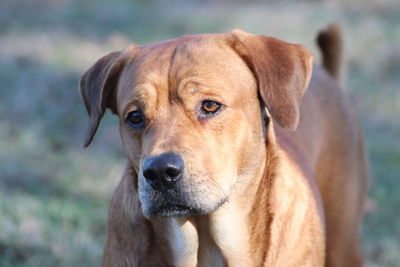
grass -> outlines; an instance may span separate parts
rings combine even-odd
[[[338,20],[345,30],[347,62],[347,88],[360,117],[371,161],[372,178],[370,196],[372,205],[365,219],[363,234],[363,246],[367,266],[400,266],[400,227],[399,218],[400,196],[397,189],[400,184],[400,126],[398,118],[400,114],[400,47],[394,44],[400,43],[400,5],[395,1],[353,2],[344,6],[344,2],[275,2],[267,3],[256,1],[230,3],[222,1],[215,5],[207,1],[136,1],[94,1],[63,0],[18,1],[4,0],[0,4],[0,160],[0,266],[95,266],[100,264],[104,240],[108,203],[122,172],[125,161],[117,130],[117,122],[110,114],[106,116],[92,146],[85,150],[81,146],[87,121],[87,116],[77,90],[79,76],[97,59],[107,53],[125,47],[131,41],[141,44],[172,38],[183,34],[207,32],[220,32],[239,28],[255,33],[271,35],[290,41],[304,44],[314,51],[318,62],[318,52],[314,44],[315,33],[330,22]]]

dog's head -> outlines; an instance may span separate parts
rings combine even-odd
[[[299,106],[311,75],[311,53],[301,46],[284,42],[270,37],[253,35],[236,30],[225,34],[211,34],[186,36],[173,40],[146,46],[132,46],[125,50],[112,53],[98,60],[81,78],[80,90],[90,117],[85,147],[90,144],[106,108],[110,109],[119,117],[121,138],[127,155],[138,176],[138,192],[144,215],[149,218],[160,216],[180,216],[212,212],[228,199],[231,189],[240,177],[252,177],[265,157],[262,111],[265,105],[272,120],[284,128],[296,129],[299,119]]]

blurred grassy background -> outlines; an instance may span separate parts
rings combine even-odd
[[[0,266],[97,266],[101,260],[108,204],[124,167],[124,158],[117,130],[117,122],[111,115],[107,115],[91,147],[85,150],[81,146],[86,125],[87,117],[77,89],[79,76],[97,59],[108,52],[123,48],[131,41],[141,44],[168,39],[187,33],[221,32],[239,28],[250,32],[275,36],[285,40],[304,44],[314,51],[318,62],[318,54],[314,42],[316,31],[334,20],[343,26],[345,33],[347,61],[347,89],[358,111],[365,134],[371,161],[372,177],[369,211],[365,220],[363,232],[363,246],[367,266],[400,266],[400,149],[400,3],[396,1],[311,1],[206,1],[151,1],[41,0],[1,0],[0,8]]]

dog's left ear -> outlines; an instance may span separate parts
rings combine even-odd
[[[270,37],[250,34],[239,30],[235,30],[230,33],[230,40],[233,48],[243,59],[252,71],[257,79],[259,92],[273,120],[286,129],[296,130],[299,120],[299,109],[301,101],[310,81],[312,70],[312,54],[307,49],[300,45],[292,44]]]
[[[85,73],[80,80],[80,92],[89,116],[88,128],[84,145],[86,147],[90,144],[94,136],[99,125],[100,121],[104,114],[106,108],[110,108],[113,113],[117,113],[116,106],[116,90],[120,74],[130,57],[126,55],[126,51],[118,51],[109,54],[101,58],[91,67]]]

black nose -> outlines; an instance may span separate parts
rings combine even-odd
[[[167,153],[145,159],[143,166],[143,175],[151,185],[155,188],[160,189],[164,186],[172,187],[181,177],[183,172],[184,166],[183,161],[181,157],[174,153]]]

